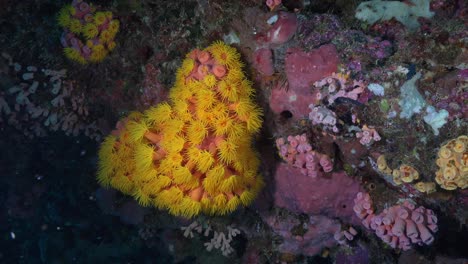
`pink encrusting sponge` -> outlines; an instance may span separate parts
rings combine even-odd
[[[424,244],[429,245],[434,241],[434,233],[438,231],[437,222],[437,217],[433,211],[422,206],[417,207],[406,199],[402,204],[396,205],[386,209],[378,215],[375,214],[369,194],[365,193],[359,192],[354,200],[355,205],[353,209],[357,216],[361,219],[363,224],[367,229],[371,229],[375,231],[376,235],[393,248],[398,248],[403,250],[407,250],[411,248],[414,243],[420,245]]]

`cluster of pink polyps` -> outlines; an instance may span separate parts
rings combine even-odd
[[[382,140],[381,139],[381,138],[377,131],[376,131],[374,127],[370,126],[369,128],[367,125],[364,125],[361,132],[357,132],[356,135],[356,137],[360,139],[360,143],[363,145],[370,146],[373,142]]]
[[[384,210],[383,212],[377,215],[374,212],[369,194],[365,193],[359,192],[354,200],[355,205],[353,209],[358,217],[362,220],[363,225],[368,229],[374,230],[377,236],[393,248],[399,248],[403,250],[407,250],[411,248],[412,244],[422,245],[423,243],[427,245],[431,244],[434,240],[434,233],[438,231],[437,222],[437,218],[433,211],[422,206],[417,207],[406,199],[402,204],[393,206]]]
[[[329,109],[324,106],[315,106],[314,104],[310,104],[309,107],[311,111],[309,114],[309,120],[311,120],[313,125],[322,125],[323,129],[330,130],[331,130],[336,133],[340,131],[339,130],[336,125],[337,121],[336,113]]]
[[[337,232],[334,234],[334,238],[340,245],[344,245],[348,243],[348,241],[352,241],[357,234],[358,234],[356,230],[352,227],[350,227],[346,230],[341,230]]]
[[[307,139],[306,133],[301,135],[291,136],[287,136],[287,141],[283,138],[277,138],[276,143],[280,156],[286,161],[294,167],[299,168],[302,174],[313,178],[317,177],[320,173],[325,172],[330,172],[333,168],[333,164],[328,156],[317,152],[312,150],[312,148]]]
[[[317,94],[317,99],[321,99],[326,97],[329,105],[333,103],[337,98],[349,98],[353,100],[357,100],[360,94],[363,93],[366,87],[364,83],[361,81],[354,80],[350,81],[349,77],[349,73],[345,74],[338,73],[333,73],[332,75],[314,83],[314,86],[322,90]]]

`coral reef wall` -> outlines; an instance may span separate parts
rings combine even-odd
[[[0,228],[1,232],[0,263],[248,263],[467,263],[468,206],[468,102],[467,1],[450,0],[370,1],[245,0],[235,1],[207,0],[171,1],[141,0],[90,1],[74,0],[14,1],[0,0],[0,148]]]

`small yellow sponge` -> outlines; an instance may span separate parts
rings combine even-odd
[[[125,193],[130,193],[144,206],[149,205],[168,210],[171,214],[189,218],[202,213],[217,215],[227,214],[237,209],[240,205],[247,206],[253,201],[263,185],[263,181],[258,172],[260,162],[257,153],[252,146],[252,138],[262,127],[262,113],[253,100],[254,90],[242,73],[240,55],[235,49],[221,42],[216,42],[204,50],[196,49],[189,53],[177,72],[175,84],[169,95],[170,101],[150,108],[143,114],[133,114],[120,122],[120,129],[107,138],[101,146],[98,179],[101,184],[115,188]]]

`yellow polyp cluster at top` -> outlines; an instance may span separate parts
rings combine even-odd
[[[252,145],[252,138],[259,130],[262,124],[261,111],[255,104],[252,97],[254,90],[241,71],[240,55],[235,49],[221,42],[216,42],[203,51],[195,50],[188,55],[177,72],[175,84],[169,94],[169,102],[156,105],[147,110],[142,114],[133,114],[122,121],[120,130],[107,138],[101,146],[98,179],[101,184],[115,188],[125,193],[129,193],[142,204],[168,210],[172,215],[192,217],[201,213],[219,215],[230,213],[240,206],[247,206],[252,202],[263,185],[262,177],[257,173],[260,162],[257,154]],[[225,96],[221,83],[228,83],[236,96]],[[209,70],[217,67],[221,70],[215,74]]]
[[[119,29],[119,20],[113,19],[112,12],[95,12],[95,8],[91,5],[88,14],[82,14],[82,11],[78,12],[76,6],[66,5],[59,12],[57,19],[58,24],[65,29],[65,38],[70,38],[68,33],[72,33],[78,44],[72,45],[69,43],[69,39],[65,40],[69,46],[64,48],[64,55],[71,60],[79,62],[80,64],[95,63],[102,61],[116,46],[114,39]]]
[[[436,163],[440,169],[436,173],[435,180],[443,189],[450,190],[454,190],[458,188],[464,189],[468,187],[468,136],[463,135],[449,141],[449,142],[441,147],[438,153],[438,157]]]

